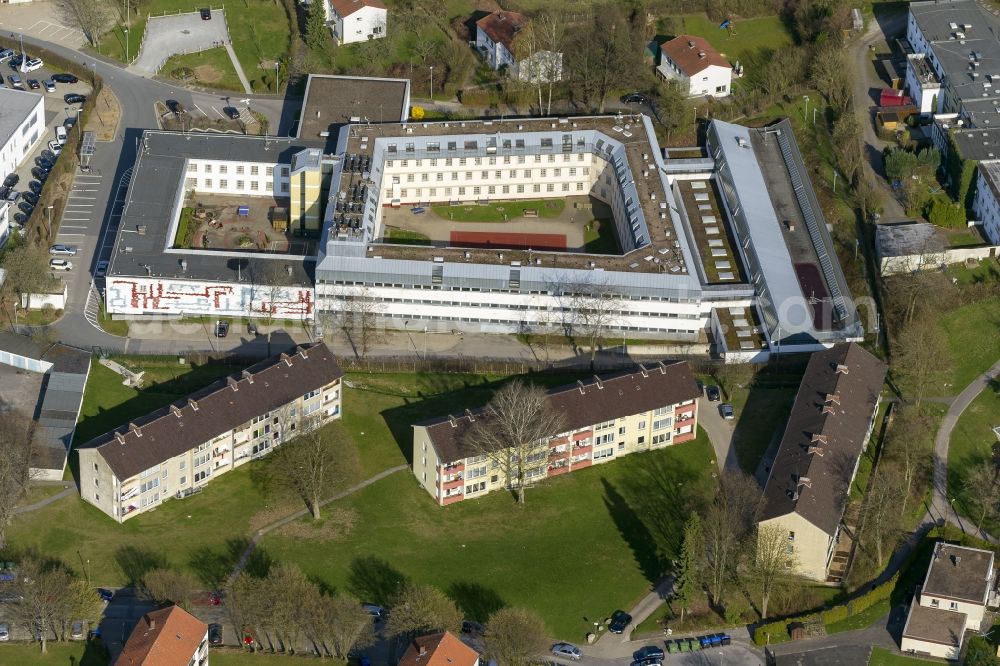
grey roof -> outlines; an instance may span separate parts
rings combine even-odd
[[[20,127],[29,116],[31,112],[42,98],[40,94],[3,87],[0,87],[0,145],[5,145],[8,140]]]
[[[994,555],[991,551],[938,542],[922,588],[922,594],[985,605],[992,580]]]
[[[311,284],[315,258],[290,255],[233,251],[197,252],[169,249],[173,242],[169,236],[176,212],[175,206],[183,191],[187,159],[209,159],[277,164],[290,164],[293,155],[307,148],[322,148],[322,144],[285,138],[148,131],[143,133],[143,147],[134,166],[113,254],[107,274],[116,277],[171,277],[220,281],[237,281],[238,270],[245,270],[245,261],[250,258],[278,261],[293,268],[292,281],[297,284]],[[186,270],[182,269],[181,259],[186,260]],[[144,227],[144,234],[136,233],[139,227]]]
[[[997,127],[983,127],[981,119],[977,122],[978,126],[974,128],[966,127],[962,128],[950,127],[947,132],[956,146],[961,157],[966,159],[979,161],[983,160],[1000,159],[1000,116],[994,110],[991,114],[995,119]]]
[[[930,252],[938,252],[948,247],[947,237],[940,227],[929,223],[907,222],[876,225],[876,246],[879,257],[893,257],[918,255]]]
[[[911,605],[908,617],[902,633],[903,638],[909,638],[958,648],[961,645],[965,631],[967,615],[964,613],[919,605],[915,599]]]
[[[31,359],[40,360],[42,356],[42,351],[36,343],[29,337],[5,331],[0,331],[0,351],[4,351]]]
[[[309,74],[302,110],[298,136],[310,140],[327,140],[319,134],[326,131],[332,136],[336,134],[336,126],[350,122],[353,117],[359,122],[383,123],[405,122],[409,117],[410,83],[409,79],[400,79]]]
[[[812,354],[798,391],[764,490],[765,506],[760,520],[767,520],[792,513],[797,513],[830,536],[835,535],[845,507],[851,481],[859,458],[865,447],[868,428],[876,408],[886,372],[886,365],[855,343],[849,343]]]

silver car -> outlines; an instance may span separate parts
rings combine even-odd
[[[582,655],[580,649],[576,646],[570,643],[560,642],[562,643],[557,643],[552,646],[552,654],[556,656],[567,658],[574,660],[579,660]]]
[[[49,254],[55,256],[75,256],[77,252],[76,247],[59,244],[55,244],[50,247]]]
[[[9,625],[6,623],[0,623],[0,641],[10,641]]]

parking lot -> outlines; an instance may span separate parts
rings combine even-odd
[[[56,140],[56,128],[74,122],[81,107],[81,103],[68,104],[65,99],[66,95],[90,95],[91,88],[86,82],[67,83],[51,82],[54,90],[47,91],[43,82],[50,81],[53,74],[62,74],[44,65],[40,68],[30,72],[22,72],[15,66],[11,67],[12,59],[5,59],[0,65],[0,74],[3,78],[4,87],[17,89],[42,95],[44,99],[46,127],[37,143],[15,171],[18,180],[12,187],[12,192],[22,193],[31,190],[30,183],[38,180],[38,161],[45,150],[51,153],[49,142]],[[28,204],[19,195],[10,214],[13,220],[26,220],[27,214],[22,217],[16,213],[26,213],[24,206]],[[15,88],[10,77],[18,77],[22,86]],[[33,57],[29,50],[28,57]],[[31,87],[37,84],[37,88]]]

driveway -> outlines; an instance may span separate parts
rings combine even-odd
[[[698,399],[698,425],[704,429],[712,444],[720,470],[721,471],[730,470],[735,471],[740,469],[735,449],[732,444],[735,421],[726,421],[721,415],[719,408],[721,402],[711,402],[704,396]]]
[[[138,75],[150,77],[156,74],[168,58],[173,55],[195,52],[221,46],[229,41],[229,37],[224,14],[221,10],[212,10],[212,20],[202,20],[198,12],[166,16],[152,17],[148,21],[139,55],[127,70]]]

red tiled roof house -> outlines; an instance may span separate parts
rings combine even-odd
[[[691,97],[707,95],[717,97],[724,97],[730,95],[732,82],[732,65],[703,38],[691,35],[681,35],[661,45],[661,61],[657,69],[658,75],[665,79],[673,79],[679,81]]]

